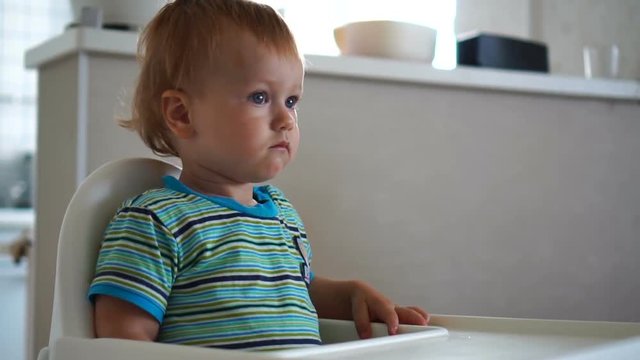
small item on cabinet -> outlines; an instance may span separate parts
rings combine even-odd
[[[601,78],[617,78],[619,75],[620,48],[615,43],[611,45],[598,46],[596,45],[588,45],[583,47],[583,53],[584,75],[586,79]]]
[[[457,45],[457,61],[459,65],[495,68],[514,70],[521,70],[549,73],[548,54],[547,47],[545,44],[526,39],[521,39],[493,34],[472,32],[460,36]]]
[[[80,26],[87,27],[98,28],[96,29],[102,28],[103,22],[103,13],[101,8],[88,6],[84,6],[81,10]]]
[[[78,24],[84,25],[82,12],[85,7],[92,7],[100,9],[102,13],[102,26],[97,28],[120,30],[136,31],[144,27],[149,20],[159,11],[161,7],[168,3],[168,0],[70,0],[74,20],[76,23],[69,26],[70,27],[80,26]]]

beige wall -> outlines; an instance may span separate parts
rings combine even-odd
[[[640,106],[633,102],[581,99],[334,78],[309,75],[305,84],[305,97],[300,110],[302,144],[298,159],[278,181],[300,211],[307,226],[315,255],[314,269],[318,274],[340,278],[362,278],[371,282],[400,303],[420,305],[436,313],[566,319],[640,321],[640,281],[640,241]]]
[[[530,0],[457,0],[456,26],[454,31],[458,34],[476,30],[522,38],[529,38],[531,30],[530,27]]]

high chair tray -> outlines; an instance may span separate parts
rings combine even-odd
[[[156,360],[164,360],[181,358],[198,359],[219,359],[223,360],[238,359],[262,359],[266,360],[289,359],[305,359],[309,358],[320,359],[328,357],[333,358],[337,356],[353,355],[363,350],[378,349],[410,342],[447,337],[449,332],[442,327],[426,326],[400,325],[396,335],[388,336],[387,325],[380,323],[372,323],[372,336],[368,339],[360,339],[352,321],[320,319],[320,333],[324,345],[297,349],[261,352],[250,352],[238,350],[227,350],[155,343],[115,339],[95,339],[61,338],[49,352],[40,355],[39,359],[62,360],[72,360],[89,358],[97,360],[121,358],[152,358]]]
[[[319,346],[289,350],[269,352],[268,353],[276,358],[303,358],[314,355],[322,355],[340,352],[355,351],[359,349],[369,348],[411,341],[448,336],[448,332],[445,328],[433,326],[424,326],[400,325],[396,335],[390,336],[388,334],[387,325],[380,323],[372,323],[372,338],[361,340],[358,335],[353,322],[349,321],[328,319],[322,319],[320,323],[320,330],[323,346]]]
[[[166,360],[186,359],[193,360],[222,360],[245,359],[251,360],[306,359],[368,360],[387,359],[418,360],[423,359],[489,359],[493,360],[544,359],[564,360],[637,359],[640,352],[640,323],[625,323],[473,317],[471,316],[432,316],[431,327],[401,326],[400,335],[386,336],[386,325],[373,324],[374,338],[366,340],[357,340],[353,323],[321,319],[321,333],[328,345],[306,348],[269,352],[251,352],[205,348],[115,339],[93,339],[66,337],[58,339],[50,349],[45,349],[38,360],[82,360],[143,359]]]

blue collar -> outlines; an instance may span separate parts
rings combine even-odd
[[[268,185],[260,186],[254,186],[253,193],[253,198],[259,203],[254,206],[246,206],[229,197],[219,196],[213,196],[202,194],[191,189],[173,176],[163,176],[163,181],[166,188],[176,191],[197,196],[208,200],[218,205],[249,215],[262,218],[276,218],[279,212],[268,191]]]

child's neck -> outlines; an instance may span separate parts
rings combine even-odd
[[[179,180],[184,184],[195,191],[210,196],[220,196],[232,198],[237,201],[237,202],[246,206],[252,206],[256,204],[256,202],[253,198],[253,193],[254,183],[236,183],[226,178],[219,176],[207,176],[206,178],[183,170]]]

